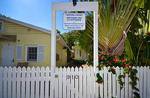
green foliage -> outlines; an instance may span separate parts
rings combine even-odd
[[[133,62],[132,63],[139,66],[140,65],[145,65],[150,64],[148,59],[150,59],[150,42],[149,44],[150,39],[149,30],[148,31],[149,27],[149,23],[148,25],[149,22],[148,22],[143,18],[144,19],[143,21],[141,20],[138,22],[141,24],[135,24],[134,26],[134,20],[132,23],[133,26],[130,26],[133,28],[130,28],[130,32],[128,32],[128,40],[127,38],[126,43],[125,45],[127,53],[130,58]],[[148,18],[147,16],[146,16],[149,21],[150,16],[150,13]],[[141,25],[141,27],[137,26],[140,25]],[[136,45],[135,43],[136,41]]]
[[[68,46],[72,49],[72,46],[74,46],[76,41],[77,43],[79,39],[78,39],[80,35],[77,31],[72,31],[70,32],[64,33],[63,36],[65,40],[66,41]]]
[[[99,73],[96,74],[97,79],[96,82],[98,83],[102,83],[103,82],[103,78],[101,77]]]
[[[101,48],[103,50],[112,49],[119,43],[121,38],[122,38],[123,32],[128,30],[129,24],[130,24],[138,9],[141,5],[143,2],[143,0],[99,0],[99,36]]]
[[[150,8],[149,3],[150,5],[150,0],[144,0],[144,7],[143,7],[139,9],[138,10],[130,25],[130,29],[128,33],[128,37],[126,41],[125,48],[126,48],[126,52],[128,55],[130,59],[131,61],[132,59],[132,63],[139,66],[140,65],[145,65],[150,64],[150,59],[149,61],[150,53],[150,47],[149,38],[149,34],[146,34],[149,32],[150,28],[149,24],[150,22]],[[135,43],[136,41],[136,45]]]
[[[129,67],[129,61],[127,59],[127,54],[126,56],[125,51],[123,54],[119,55],[111,55],[104,52],[101,52],[99,55],[99,64],[103,64],[103,65],[111,67],[109,68],[114,67],[125,67],[123,68]],[[112,69],[109,70],[114,71]],[[102,66],[97,66],[100,67]]]
[[[101,54],[100,52],[99,58],[99,62],[100,66],[99,64],[98,69],[101,70],[103,69],[103,66],[107,66],[109,69],[108,71],[112,73],[112,74],[116,74],[116,69],[117,67],[122,68],[120,69],[124,71],[118,75],[118,81],[120,85],[121,90],[123,88],[124,88],[125,81],[124,81],[126,76],[128,76],[130,80],[130,82],[129,82],[133,90],[134,97],[132,98],[140,98],[139,91],[140,90],[136,87],[137,85],[137,83],[138,79],[136,75],[137,74],[137,70],[132,67],[132,63],[131,65],[130,63],[127,59],[127,56],[125,52],[121,55],[115,56],[108,54],[104,52],[102,52]],[[101,83],[103,82],[103,78],[101,77],[99,73],[96,74],[97,78],[96,82]]]
[[[86,61],[80,60],[76,60],[72,59],[68,64],[67,67],[80,67],[85,64],[86,64]]]
[[[72,51],[72,48],[75,44],[75,42],[78,42],[79,34],[79,33],[75,31],[70,31],[72,32],[64,33],[63,36],[67,44]],[[69,64],[72,60],[72,55],[70,54],[72,54],[70,50],[67,49],[67,61]]]
[[[92,32],[93,30],[93,26],[92,23],[93,24],[93,15],[92,17],[91,13],[87,13],[86,20],[86,29],[82,31],[77,31],[80,33],[79,40],[79,46],[89,54],[88,57],[88,61],[90,65],[93,63],[93,33],[89,31],[91,30],[88,30],[92,28]],[[89,20],[91,20],[92,21],[91,25],[90,23],[89,25]],[[90,25],[91,28],[89,28]]]
[[[98,30],[99,28],[99,51],[102,50],[106,51],[110,49],[115,50],[115,49],[123,35],[123,31],[127,31],[130,24],[138,9],[141,5],[142,3],[143,5],[143,0],[98,0],[99,4],[99,22],[98,20],[99,25]],[[82,31],[80,31],[80,39],[79,37],[80,46],[91,55],[92,54],[93,38],[93,13],[89,12],[91,13],[86,13],[87,17],[86,18],[86,30]],[[91,48],[86,48],[89,47]]]

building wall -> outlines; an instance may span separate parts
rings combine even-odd
[[[74,59],[79,60],[87,60],[88,56],[86,52],[82,49],[81,50],[80,46],[76,45],[74,48]]]
[[[2,44],[0,40],[0,65],[2,61],[1,62],[2,58]]]
[[[36,30],[32,29],[16,24],[8,22],[5,21],[4,24],[4,32],[1,32],[1,34],[12,35],[17,35],[17,38],[15,43],[14,41],[15,46],[19,45],[23,47],[22,50],[23,50],[22,52],[23,58],[22,62],[26,62],[26,47],[29,46],[44,46],[44,60],[41,62],[32,61],[30,62],[29,63],[30,66],[50,66],[50,48],[51,50],[50,45],[51,47],[50,42],[50,35],[46,33]],[[67,63],[65,59],[67,59],[66,54],[62,52],[67,52],[64,50],[62,51],[63,46],[61,44],[57,44],[57,51],[61,54],[58,54],[62,57],[58,63],[60,65],[65,65]],[[2,47],[3,44],[10,43],[7,41],[0,41],[0,47]],[[15,56],[15,64],[17,64],[16,55]],[[15,49],[14,51],[15,55],[16,53]],[[2,48],[0,48],[0,52],[1,50]],[[1,52],[0,54],[1,55]],[[0,57],[1,59],[1,56]]]
[[[63,47],[58,43],[57,44],[57,54],[59,54],[59,60],[57,61],[57,65],[60,66],[65,66],[67,63],[67,49],[63,49],[65,48]]]

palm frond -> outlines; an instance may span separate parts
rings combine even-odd
[[[130,24],[138,9],[141,5],[143,1],[144,0],[98,0],[99,4],[99,29],[99,40],[100,46],[104,46],[103,47],[99,47],[103,50],[112,49],[117,46],[117,45],[120,41],[123,35],[123,31],[126,31]],[[88,20],[87,23],[87,28],[91,33],[93,29],[90,28],[94,27],[92,25],[92,20]],[[113,7],[112,9],[112,4],[114,4]]]

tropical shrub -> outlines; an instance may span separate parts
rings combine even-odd
[[[105,52],[102,52],[99,56],[99,67],[98,65],[99,70],[102,70],[104,66],[107,66],[109,68],[109,72],[113,73],[111,74],[116,74],[116,68],[118,67],[123,69],[123,74],[120,74],[118,77],[118,79],[121,89],[123,88],[125,83],[124,80],[125,77],[128,76],[130,80],[129,82],[133,90],[132,92],[134,95],[134,97],[132,98],[140,98],[139,89],[136,87],[138,79],[136,75],[137,74],[137,70],[134,68],[133,67],[133,66],[127,58],[127,56],[125,52],[124,52],[120,55],[112,55]],[[103,82],[103,78],[101,77],[99,73],[96,74],[97,78],[96,82],[98,83],[102,83]]]

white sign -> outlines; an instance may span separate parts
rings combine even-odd
[[[63,24],[64,29],[71,30],[85,30],[85,13],[64,13],[64,16],[63,19],[64,17]]]

